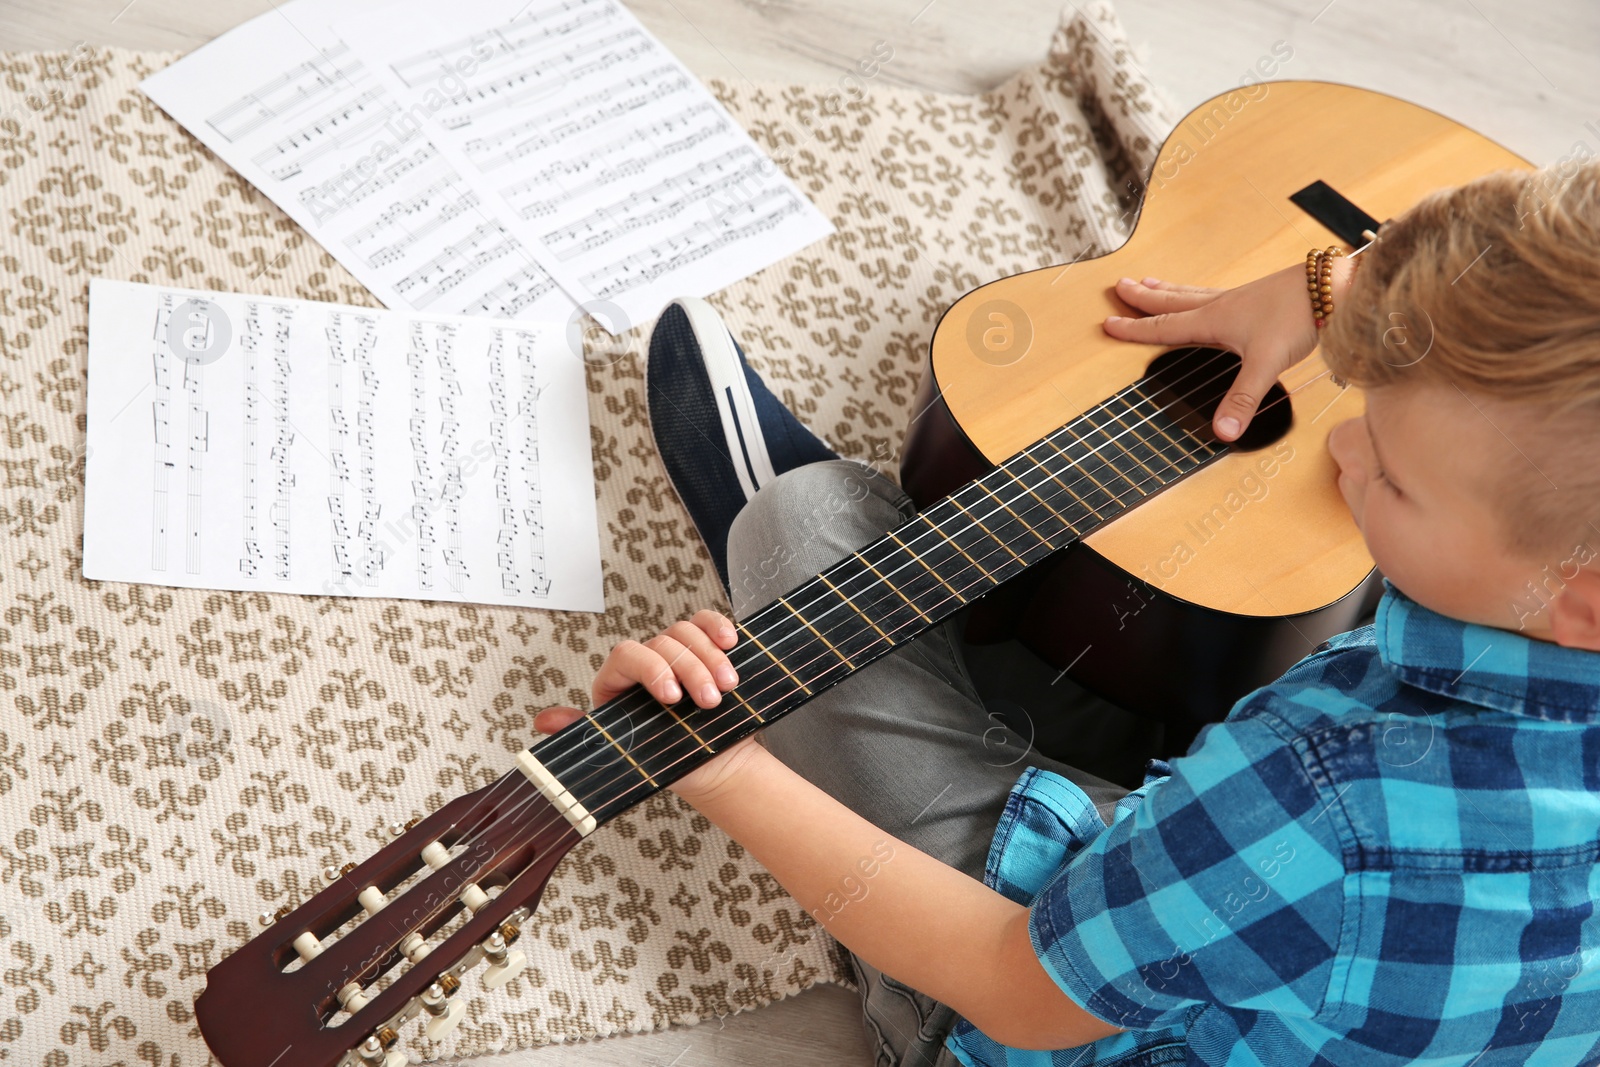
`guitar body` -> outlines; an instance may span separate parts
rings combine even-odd
[[[1157,155],[1134,232],[1122,247],[1105,256],[1023,273],[973,289],[949,308],[936,328],[906,441],[901,481],[920,507],[938,499],[1137,378],[1166,348],[1111,339],[1100,327],[1105,315],[1140,315],[1115,296],[1115,282],[1124,275],[1219,287],[1236,286],[1302,260],[1309,247],[1354,246],[1289,198],[1318,180],[1379,221],[1397,215],[1433,189],[1458,185],[1496,169],[1530,167],[1521,157],[1437,113],[1378,93],[1326,82],[1286,81],[1248,87],[1207,101],[1182,120]],[[1222,718],[1239,697],[1274,678],[1325,638],[1351,628],[1375,600],[1380,579],[1337,489],[1326,437],[1335,423],[1363,412],[1362,396],[1332,383],[1317,351],[1281,379],[1292,415],[1280,437],[1239,447],[975,604],[967,635],[977,641],[1016,636],[1048,662],[1117,704],[1167,723],[1166,752],[1180,755],[1202,724]]]

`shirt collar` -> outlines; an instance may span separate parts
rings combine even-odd
[[[1414,601],[1385,579],[1386,591],[1379,604],[1373,626],[1380,660],[1403,682],[1437,694],[1504,711],[1552,721],[1600,722],[1600,652],[1569,648],[1506,630],[1470,623],[1439,614]]]

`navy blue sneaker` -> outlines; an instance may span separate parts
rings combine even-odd
[[[839,456],[786,409],[745,361],[743,351],[712,306],[700,298],[680,297],[667,305],[653,329],[646,370],[648,409],[653,436],[671,483],[685,505],[714,562],[725,591],[728,587],[727,535],[735,516],[756,491],[788,469]]]

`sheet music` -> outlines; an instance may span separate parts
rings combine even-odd
[[[327,15],[339,5],[297,0],[247,23],[145,80],[140,86],[152,99],[294,219],[388,307],[520,319],[567,320],[576,305],[547,271],[508,206],[495,197],[482,197],[351,49],[327,30]]]
[[[542,261],[567,292],[606,323],[605,305],[616,305],[631,323],[645,321],[675,295],[712,292],[832,232],[831,226],[698,81],[618,0],[459,0],[443,6],[431,0],[393,0],[376,7],[369,0],[365,13],[334,21],[334,27],[411,113],[427,112],[436,143],[461,171],[481,177],[488,192],[509,206],[525,229],[517,231],[543,251]]]
[[[685,67],[616,0],[461,0],[443,6],[428,0],[295,0],[240,27],[141,83],[153,99],[293,216],[388,305],[435,312],[565,319],[579,306],[615,332],[648,321],[675,295],[707,295],[833,232],[830,224]]]
[[[90,287],[89,413],[83,574],[94,579],[220,589],[410,598],[592,611],[604,611],[584,364],[567,350],[562,327],[453,316],[422,316],[324,303],[198,291],[94,279]]]

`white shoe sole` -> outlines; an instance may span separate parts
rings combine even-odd
[[[757,489],[777,477],[760,431],[758,418],[734,341],[715,309],[701,298],[681,297],[671,301],[682,308],[702,349],[702,359],[715,397],[723,434],[740,484],[747,500],[753,498]]]

